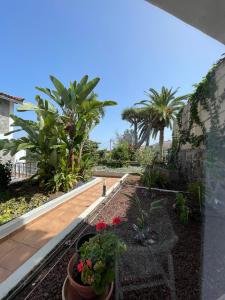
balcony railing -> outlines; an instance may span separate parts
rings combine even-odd
[[[16,179],[19,178],[25,178],[29,177],[33,175],[37,172],[37,163],[29,162],[24,163],[20,162],[12,165],[12,178]]]

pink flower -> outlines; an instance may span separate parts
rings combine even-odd
[[[113,225],[119,225],[121,222],[121,218],[119,217],[114,217],[112,221]]]
[[[101,230],[106,228],[107,226],[108,225],[104,222],[102,221],[96,224],[96,231],[101,231]]]
[[[92,267],[92,263],[91,260],[87,259],[86,262],[87,265],[90,269]]]
[[[78,272],[82,272],[83,270],[83,263],[81,260],[77,266],[77,268]]]

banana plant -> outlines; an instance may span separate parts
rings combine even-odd
[[[10,153],[12,155],[21,150],[28,150],[37,157],[38,163],[38,174],[41,182],[55,190],[67,190],[73,187],[80,175],[84,176],[85,170],[93,164],[86,153],[82,162],[82,155],[84,143],[88,139],[90,131],[99,123],[104,114],[104,108],[108,106],[116,105],[115,101],[102,101],[98,100],[97,94],[93,91],[100,79],[96,78],[89,81],[87,75],[82,78],[80,82],[73,81],[67,89],[55,76],[49,76],[56,90],[51,90],[47,88],[36,88],[47,95],[53,103],[47,100],[43,100],[40,96],[36,96],[36,105],[32,103],[25,103],[17,109],[19,112],[32,111],[36,114],[36,121],[25,120],[19,117],[12,115],[14,130],[7,133],[8,135],[15,132],[22,131],[26,132],[26,136],[16,139],[8,140],[6,139],[0,142],[0,149],[4,149],[4,154]]]
[[[3,140],[2,145],[4,154],[10,153],[11,157],[21,150],[28,150],[32,153],[35,153],[38,161],[38,174],[43,182],[45,182],[54,174],[58,167],[60,159],[63,150],[65,153],[66,145],[60,137],[63,125],[55,107],[46,100],[44,102],[40,97],[36,96],[37,105],[30,103],[25,103],[17,109],[20,111],[34,111],[38,120],[36,121],[25,120],[15,115],[11,115],[13,122],[12,126],[18,128],[4,135],[8,135],[15,132],[24,131],[27,135],[18,139],[6,140],[8,139]]]
[[[50,78],[56,90],[51,90],[47,88],[43,88],[37,87],[38,90],[44,93],[52,99],[56,103],[59,105],[63,113],[61,118],[63,123],[66,134],[66,142],[68,146],[69,153],[68,162],[68,167],[72,170],[75,168],[79,168],[82,157],[83,146],[88,137],[90,132],[100,121],[100,120],[104,115],[104,108],[108,106],[116,105],[116,101],[101,101],[97,99],[97,94],[93,91],[101,79],[97,77],[91,80],[86,74],[79,82],[75,81],[70,83],[69,88],[66,88],[58,79],[51,75]]]

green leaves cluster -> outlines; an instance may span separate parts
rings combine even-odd
[[[190,105],[190,116],[187,130],[182,128],[182,121],[183,109],[181,109],[177,117],[177,121],[179,129],[179,143],[182,144],[190,143],[194,147],[198,147],[202,144],[206,144],[207,136],[206,129],[204,125],[199,116],[199,108],[200,104],[210,115],[211,111],[212,101],[216,103],[215,94],[216,87],[215,78],[215,73],[218,66],[222,63],[224,59],[220,59],[216,64],[214,64],[205,77],[204,76],[200,83],[194,85],[195,89],[194,93],[190,95],[188,102]],[[202,131],[202,134],[197,136],[191,132],[194,125],[196,125],[200,127]],[[210,119],[213,123],[212,117]],[[218,118],[218,113],[217,116],[213,116]]]
[[[84,268],[82,272],[81,279],[84,284],[91,285],[97,294],[103,294],[108,286],[114,280],[115,272],[115,263],[117,256],[123,253],[126,249],[125,244],[119,239],[117,235],[112,232],[107,231],[103,231],[92,238],[87,242],[82,245],[80,249],[81,259],[83,262]],[[89,267],[85,264],[87,259],[91,261],[92,265],[93,266]]]
[[[144,186],[146,186],[150,188],[156,187],[160,188],[164,188],[168,185],[170,181],[168,177],[160,171],[160,169],[154,167],[154,164],[153,166],[147,165],[147,166],[141,176],[141,182],[142,182]]]
[[[0,162],[0,191],[5,190],[9,184],[11,180],[11,169],[12,167],[10,162],[8,162],[5,164],[4,164]]]
[[[153,162],[156,156],[156,151],[152,148],[146,148],[142,149],[138,149],[136,152],[136,158],[137,162],[139,162],[141,166],[145,167],[145,166],[153,164]]]
[[[9,197],[6,192],[5,196],[3,192],[0,195],[1,199],[0,206],[0,225],[4,223],[22,215],[33,209],[38,207],[46,202],[48,198],[46,195],[35,195],[28,199],[24,196]]]
[[[179,219],[182,224],[187,224],[189,221],[189,216],[190,212],[188,206],[186,204],[186,200],[183,195],[182,193],[177,193],[176,196],[176,207],[178,211],[178,213]]]
[[[62,190],[66,191],[73,187],[79,179],[85,177],[85,170],[90,168],[92,165],[90,161],[92,157],[87,155],[83,157],[83,150],[85,142],[88,140],[90,131],[99,123],[104,114],[104,108],[108,106],[117,105],[115,101],[98,101],[97,94],[93,91],[100,79],[96,78],[90,81],[87,75],[82,78],[80,82],[75,81],[70,83],[69,88],[66,88],[58,79],[53,76],[49,76],[55,88],[56,89],[43,88],[37,87],[37,89],[49,97],[51,101],[42,99],[39,95],[36,98],[36,105],[32,103],[25,103],[18,108],[19,112],[32,111],[36,114],[37,121],[26,120],[16,116],[12,116],[14,123],[11,125],[18,128],[8,133],[21,131],[25,131],[27,135],[17,139],[3,141],[4,154],[10,153],[12,155],[21,150],[29,150],[29,154],[33,155],[37,158],[38,164],[38,176],[40,179],[40,183],[55,191]]]

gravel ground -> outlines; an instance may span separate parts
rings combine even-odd
[[[174,194],[164,193],[155,193],[151,196],[147,190],[138,189],[134,186],[138,183],[139,177],[135,176],[129,176],[127,183],[135,185],[132,187],[124,185],[121,191],[118,192],[103,209],[96,219],[88,225],[87,231],[93,230],[96,222],[103,219],[107,222],[111,222],[112,218],[116,216],[122,216],[126,222],[132,223],[135,212],[129,200],[123,193],[132,193],[136,192],[140,197],[143,208],[148,208],[151,201],[150,196],[155,200],[163,198],[167,198],[167,210],[175,232],[178,237],[178,241],[173,251],[175,275],[175,282],[177,298],[181,300],[187,299],[194,300],[200,299],[201,267],[201,223],[192,221],[187,225],[181,225],[178,220],[172,206],[175,200]],[[75,251],[74,241],[76,240],[76,237],[67,240],[60,252],[47,267],[43,269],[33,281],[32,283],[28,284],[24,290],[20,294],[13,298],[19,300],[38,300],[61,299],[61,290],[63,282],[66,276],[66,267],[71,256]],[[170,299],[170,294],[167,287],[163,286],[153,289],[146,289],[136,292],[134,291],[126,294],[124,299],[130,300],[143,299],[156,299],[165,300]],[[123,230],[123,226],[117,230],[121,236],[127,235]],[[141,265],[141,257],[139,257]]]

